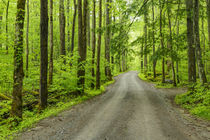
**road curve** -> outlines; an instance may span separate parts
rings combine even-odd
[[[26,140],[191,140],[196,138],[188,135],[183,131],[185,128],[180,127],[167,107],[162,98],[158,95],[158,91],[138,78],[137,72],[132,71],[121,75],[116,78],[116,83],[110,86],[106,92],[106,93],[82,104],[76,106],[69,110],[62,113],[56,117],[48,118],[38,123],[36,127],[20,135],[17,139]]]

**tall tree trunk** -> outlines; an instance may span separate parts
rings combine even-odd
[[[147,29],[148,19],[148,7],[149,6],[145,5],[144,16],[144,21],[145,25],[144,26],[144,44],[145,42],[144,47],[144,72],[147,72],[148,68],[147,59],[147,47],[148,33]]]
[[[15,117],[22,118],[22,90],[24,74],[23,69],[23,32],[24,26],[25,8],[25,0],[18,0],[17,3],[17,8],[16,21],[15,30],[16,28],[16,33],[14,49],[14,70],[13,81],[14,79],[13,87],[13,91],[12,96],[13,94],[12,106],[11,115]]]
[[[111,24],[110,11],[110,0],[106,0],[106,29],[105,44],[105,57],[106,61],[105,70],[105,75],[106,77],[109,81],[112,80],[110,65],[110,43],[111,31],[110,22]]]
[[[52,85],[53,81],[53,71],[54,67],[53,64],[54,66],[53,61],[54,46],[53,39],[53,0],[50,0],[50,54],[49,69],[49,85]]]
[[[186,0],[186,4],[187,18],[187,31],[188,47],[188,79],[189,83],[196,82],[196,72],[195,55],[194,38],[193,20],[193,4],[192,0]]]
[[[204,67],[206,74],[207,76],[208,74],[208,64],[207,66],[208,62],[207,64],[206,51],[206,38],[204,26],[205,19],[205,15],[204,12],[205,12],[203,9],[202,14],[202,34],[203,38],[202,36],[203,40],[203,49],[204,63]]]
[[[72,32],[71,46],[71,57],[73,57],[74,45],[75,31],[76,18],[77,12],[77,7],[76,0],[74,0],[74,12],[73,19]],[[72,65],[72,62],[69,64]]]
[[[47,85],[47,81],[48,63],[48,1],[46,0],[41,0],[41,4],[40,13],[41,11],[40,18],[40,49],[41,51],[40,64],[41,62],[40,67],[40,108],[43,109],[47,107],[48,89]]]
[[[87,25],[88,21],[87,23],[88,19],[88,7],[89,5],[88,0],[84,0],[83,3],[83,50],[84,60],[83,61],[87,60],[86,59],[87,53],[87,27],[88,23]]]
[[[173,85],[176,86],[177,85],[176,82],[176,75],[174,65],[173,50],[173,40],[172,33],[172,29],[171,25],[172,27],[171,22],[171,10],[169,9],[170,5],[169,7],[169,2],[172,2],[169,0],[167,0],[167,4],[168,8],[167,12],[168,14],[168,22],[170,35],[169,36],[169,41],[170,55],[172,63],[171,64],[172,69],[173,81]]]
[[[67,49],[69,53],[70,51],[70,16],[69,18],[70,12],[70,7],[69,9],[70,5],[70,0],[67,0],[67,6],[66,4],[67,14],[67,42],[68,40]]]
[[[207,6],[207,16],[208,18],[207,17],[208,21],[208,49],[210,49],[210,0],[206,0]],[[206,65],[206,70],[207,68],[206,72],[208,75],[208,62]]]
[[[176,63],[176,73],[177,77],[176,75],[177,81],[177,83],[180,83],[179,74],[179,60],[177,58]],[[178,19],[177,26],[177,36],[179,36],[179,21]],[[177,43],[176,50],[178,54],[178,49],[179,45]]]
[[[27,23],[26,38],[26,77],[28,77],[28,68],[29,66],[28,67],[29,63],[29,15],[30,17],[29,12],[30,14],[29,9],[29,0],[27,0]]]
[[[152,23],[153,21],[152,27],[152,31],[153,45],[153,57],[155,54],[155,50],[156,52],[155,47],[155,15],[154,4],[154,0],[152,0]],[[158,60],[154,59],[153,62],[153,77],[156,78],[156,61]]]
[[[166,0],[164,0],[162,5],[161,0],[159,0],[160,8],[160,32],[161,44],[161,48],[164,52],[164,39],[162,31],[162,12],[164,7],[165,1]],[[165,55],[163,53],[162,64],[162,83],[165,83],[165,57],[164,59]]]
[[[207,81],[207,80],[205,72],[204,67],[202,60],[202,53],[200,45],[200,41],[199,28],[199,0],[195,0],[194,5],[194,23],[195,39],[195,45],[196,51],[195,51],[196,53],[197,63],[199,74],[200,80],[203,84],[208,82]]]
[[[0,36],[2,33],[2,27],[3,15],[3,10],[0,9]],[[2,49],[2,42],[0,42],[0,49]]]
[[[144,60],[143,62],[144,57],[143,59],[144,53],[144,39],[142,38],[141,52],[141,73],[145,72],[143,71],[144,67]]]
[[[90,22],[90,9],[88,6],[87,15],[88,13],[87,18],[87,46],[90,47],[91,45],[91,35]]]
[[[208,46],[210,50],[210,0],[206,0],[207,6],[207,10],[208,24]]]
[[[122,55],[122,71],[125,72],[126,71],[126,67],[125,56],[125,50],[123,50]]]
[[[94,79],[95,75],[95,68],[94,70],[95,64],[95,55],[96,41],[96,33],[95,35],[96,31],[96,4],[95,0],[93,0],[93,7],[92,22],[92,76]],[[92,83],[91,87],[94,88],[94,85],[96,84]],[[93,81],[94,83],[94,80]]]
[[[101,77],[100,79],[100,62],[101,48],[101,37],[102,33],[101,29],[102,23],[102,0],[99,0],[99,27],[100,31],[98,37],[98,42],[97,46],[98,44],[97,49],[97,61],[96,76],[96,89],[100,89],[101,82],[100,81]]]
[[[59,13],[59,17],[60,31],[60,54],[62,57],[65,57],[65,54],[66,56],[65,41],[65,15],[64,4],[64,0],[60,0]],[[65,58],[64,59],[63,63],[64,61],[64,65],[66,62]]]
[[[8,0],[7,4],[6,13],[6,54],[8,54],[9,43],[8,40],[8,17],[9,7],[10,1]]]
[[[83,35],[85,34],[83,34],[84,28],[83,23],[84,22],[82,21],[86,19],[83,19],[82,8],[82,0],[78,0],[78,41],[79,39],[78,46],[79,57],[78,60],[78,69],[77,73],[78,81],[77,83],[78,87],[82,90],[78,91],[79,93],[80,94],[84,92],[85,80],[85,69],[83,65],[85,59],[84,48],[84,39]],[[84,3],[85,5],[85,2]]]

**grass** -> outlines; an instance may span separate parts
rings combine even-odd
[[[14,124],[8,123],[12,121],[11,118],[7,119],[5,124],[0,126],[0,139],[13,139],[14,135],[17,133],[19,133],[27,129],[27,128],[31,128],[34,124],[45,118],[52,116],[55,116],[61,112],[68,109],[73,106],[77,104],[79,104],[95,96],[99,95],[105,91],[106,86],[110,85],[110,84],[114,83],[114,79],[113,81],[110,81],[102,85],[100,89],[98,90],[87,90],[84,92],[88,93],[82,96],[79,96],[72,98],[65,99],[64,101],[60,101],[55,105],[51,105],[46,108],[42,113],[37,113],[38,111],[38,109],[33,110],[33,112],[28,111],[24,111],[23,116],[24,119],[22,120],[18,126],[14,127],[16,125]]]
[[[138,75],[140,79],[141,79],[148,82],[154,83],[156,88],[172,88],[173,86],[173,84],[167,83],[163,83],[161,82],[162,78],[161,80],[161,75],[160,75],[155,78],[154,79],[151,73],[143,74],[145,73],[139,73]]]
[[[191,87],[189,91],[183,94],[179,95],[176,96],[175,100],[176,104],[177,104],[186,109],[192,114],[207,120],[210,120],[210,89],[209,85],[204,85],[204,86],[197,84],[196,86],[192,87]]]

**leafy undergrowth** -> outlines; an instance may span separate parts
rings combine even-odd
[[[13,123],[12,118],[9,117],[9,112],[11,104],[11,101],[4,101],[0,102],[0,106],[1,110],[0,114],[0,118],[8,118],[6,119],[0,119],[0,139],[13,139],[15,133],[17,133],[25,130],[41,120],[48,117],[53,116],[54,116],[74,105],[78,104],[93,97],[98,95],[104,92],[107,85],[114,83],[114,81],[110,81],[101,86],[100,90],[86,90],[85,93],[87,94],[80,96],[76,96],[72,94],[67,95],[57,96],[60,98],[57,98],[49,99],[49,106],[41,113],[39,113],[38,104],[37,104],[30,109],[29,108],[25,108],[23,112],[23,119],[19,124],[17,127],[16,124],[11,123],[12,121]]]
[[[149,73],[139,73],[138,76],[143,80],[149,82],[154,83],[156,88],[172,88],[173,86],[173,84],[169,83],[165,82],[167,83],[163,83],[161,82],[162,80],[162,74],[159,72],[155,73],[157,74],[156,78],[154,78],[151,72],[147,72]],[[168,78],[168,75],[166,75],[166,78]]]
[[[210,120],[210,86],[208,85],[201,86],[199,84],[195,86],[190,88],[190,90],[186,93],[179,95],[176,96],[175,100],[176,104],[180,105],[184,108],[188,110],[192,114],[200,117],[204,119]]]
[[[170,80],[170,76],[168,75],[166,75],[166,82],[164,83],[162,83],[162,74],[161,72],[157,72],[156,74],[156,78],[154,78],[152,73],[150,72],[146,72],[148,73],[140,73],[138,74],[139,78],[145,81],[149,82],[154,83],[156,88],[172,88],[174,87],[173,84],[172,80]],[[178,84],[177,83],[177,87],[183,87],[187,86],[186,82],[183,81]]]

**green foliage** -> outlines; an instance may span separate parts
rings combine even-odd
[[[189,110],[190,112],[191,113],[202,118],[210,120],[210,89],[209,85],[205,85],[203,86],[199,84],[195,86],[190,88],[190,90],[186,93],[179,95],[176,96],[175,101],[176,103]]]

